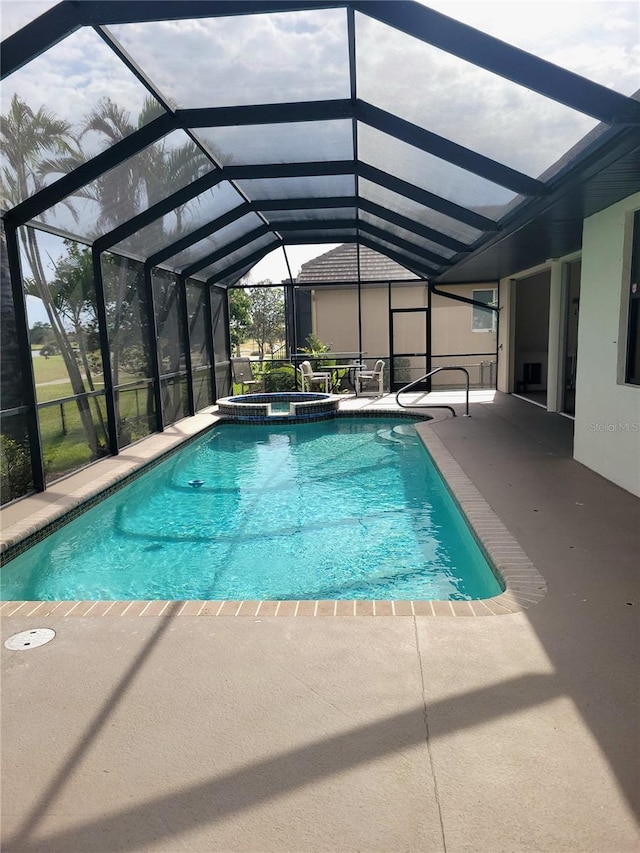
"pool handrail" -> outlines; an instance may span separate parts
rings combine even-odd
[[[455,410],[452,406],[445,404],[416,404],[408,406],[400,402],[399,396],[439,372],[456,370],[464,373],[466,377],[466,403],[464,417],[470,417],[469,408],[469,391],[470,383],[469,372],[464,367],[456,366],[441,366],[432,370],[418,379],[408,384],[397,391],[395,397],[397,405],[402,408],[444,408],[449,409],[454,417],[458,416]]]

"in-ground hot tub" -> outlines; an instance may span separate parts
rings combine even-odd
[[[260,393],[240,395],[217,400],[219,413],[228,418],[240,421],[262,421],[267,419],[282,418],[299,420],[331,418],[339,407],[339,398],[331,394],[303,392],[282,392],[278,393]]]

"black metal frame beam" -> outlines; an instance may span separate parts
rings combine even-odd
[[[183,205],[205,191],[226,180],[247,180],[265,178],[298,177],[326,175],[352,175],[354,167],[353,161],[334,161],[290,164],[269,164],[250,166],[232,166],[210,172],[167,197],[94,241],[101,251],[105,251],[161,217],[169,213],[176,207]]]
[[[205,333],[209,351],[211,386],[211,398],[213,402],[217,399],[216,392],[215,359],[214,343],[213,324],[211,300],[211,288],[203,283],[203,288],[205,315]]]
[[[175,118],[169,114],[163,114],[70,172],[23,201],[7,212],[3,218],[7,224],[13,223],[17,226],[24,224],[98,178],[102,175],[138,153],[167,134],[176,129]]]
[[[230,107],[184,108],[175,110],[175,117],[180,127],[197,129],[202,128],[213,128],[229,126],[240,126],[349,119],[353,118],[353,102],[348,99],[329,99],[325,100],[277,103],[273,104],[241,105]]]
[[[196,244],[207,237],[251,212],[258,212],[253,210],[251,203],[245,202],[197,229],[189,234],[150,256],[147,262],[153,266],[158,266],[168,259]]]
[[[450,265],[450,260],[422,247],[368,223],[361,220],[359,224],[360,230],[380,239],[395,244],[399,250],[404,250],[423,257],[425,261],[432,263],[439,267],[445,267]]]
[[[351,235],[339,234],[331,234],[314,238],[314,243],[319,245],[335,243],[353,243],[359,241],[356,234]],[[297,235],[294,233],[287,236],[283,236],[284,245],[288,246],[301,245],[305,245],[309,244],[309,239],[307,235]]]
[[[16,333],[22,383],[23,397],[31,466],[35,491],[44,491],[46,486],[42,441],[37,410],[37,398],[32,356],[29,340],[29,328],[20,255],[20,250],[17,229],[12,227],[5,228],[7,259],[13,302],[13,308],[16,326]]]
[[[429,293],[476,307],[488,309],[492,311],[499,317],[500,307],[488,304],[466,297],[440,290],[433,281],[429,281]],[[488,282],[487,289],[498,289],[499,282]],[[477,283],[471,285],[476,291],[479,288]]]
[[[160,378],[162,373],[160,354],[158,346],[158,333],[152,273],[151,265],[145,264],[143,268],[143,278],[146,298],[148,305],[147,317],[149,332],[151,367],[156,414],[156,431],[161,433],[164,429],[164,418],[161,382]]]
[[[92,249],[92,266],[100,349],[102,364],[108,433],[109,450],[112,455],[117,455],[119,451],[117,424],[117,413],[119,408],[116,404],[111,359],[109,332],[101,254],[98,250]]]
[[[640,103],[567,70],[417,3],[407,2],[398,3],[393,0],[351,0],[353,7],[360,12],[408,35],[423,41],[571,108],[610,124],[640,123]]]
[[[348,6],[347,11],[347,36],[349,60],[350,95],[352,107],[352,144],[354,161],[359,162],[359,145],[358,122],[355,116],[357,104],[357,63],[355,13],[352,6]],[[359,347],[361,350],[361,335],[360,298],[358,298],[359,324]],[[359,176],[355,174],[355,196],[359,197]],[[360,215],[358,206],[354,212],[358,221]],[[359,250],[358,253],[358,273],[360,268],[359,261]]]
[[[3,41],[0,59],[0,79],[3,79],[48,49],[85,24],[78,3],[66,2],[54,6]]]
[[[378,246],[377,251],[382,254],[386,254],[390,251],[393,251],[396,258],[400,257],[404,258],[403,266],[410,264],[419,264],[422,268],[430,270],[430,275],[433,276],[442,272],[446,265],[432,266],[429,258],[425,257],[419,247],[409,248],[413,244],[408,244],[399,238],[389,239],[384,231],[377,234],[361,229],[360,236],[375,242]],[[378,241],[383,241],[387,243],[391,243],[393,248],[390,250],[388,246],[384,246]]]
[[[429,280],[433,275],[433,271],[423,268],[412,260],[408,261],[406,257],[379,246],[375,241],[362,234],[359,239],[361,243],[374,251],[381,253],[416,275],[425,280]]]
[[[277,223],[277,230],[285,232],[298,231],[331,230],[335,230],[357,228],[357,220],[355,217],[347,219],[337,219],[333,218],[324,220],[304,220],[306,221],[294,220],[288,221],[284,220]]]
[[[405,229],[459,253],[471,251],[471,246],[427,226],[421,224],[366,199],[361,198],[357,200],[360,209]]]
[[[421,204],[483,231],[496,231],[500,229],[497,222],[415,186],[367,164],[363,163],[356,164],[357,174],[361,177],[414,200]]]
[[[96,33],[108,46],[125,66],[140,82],[167,113],[172,114],[176,112],[171,103],[165,99],[146,74],[119,42],[112,33],[102,26],[94,26],[93,28]]]
[[[119,0],[102,0],[98,3],[87,0],[66,0],[50,9],[3,42],[0,70],[2,79],[82,26],[95,26],[195,18],[203,18],[262,13],[343,7],[346,3],[333,0],[305,0],[294,2],[290,0],[214,0],[156,0],[155,4],[144,0],[129,0],[125,4]]]
[[[270,210],[284,211],[288,210],[307,209],[355,208],[369,213],[396,225],[411,233],[416,234],[453,250],[458,254],[470,251],[470,246],[365,199],[351,197],[302,198],[296,199],[275,199],[244,203],[161,250],[148,258],[147,262],[152,266],[156,266],[209,236],[218,230],[250,213],[263,213],[268,220]],[[276,231],[281,222],[270,222],[271,228]]]
[[[301,2],[286,0],[216,0],[215,4],[204,0],[164,0],[151,4],[145,0],[128,0],[127,4],[114,0],[103,0],[99,3],[76,0],[59,4],[3,41],[0,71],[2,79],[80,27],[127,23],[343,7],[350,7],[412,37],[422,40],[487,70],[607,123],[640,123],[640,104],[609,89],[417,3],[388,0],[351,0],[344,2],[329,0],[308,0]]]
[[[254,265],[266,255],[282,244],[282,240],[275,240],[273,245],[267,246],[255,251],[255,252],[221,271],[207,280],[207,285],[216,285],[224,289],[228,288],[217,284],[220,280],[229,276],[238,271]]]
[[[358,101],[356,107],[356,119],[392,137],[492,182],[526,196],[539,196],[545,193],[544,183],[487,157],[409,122],[363,101]]]
[[[167,197],[98,238],[93,245],[98,247],[100,251],[105,251],[165,215],[221,182],[223,178],[219,170],[212,169],[210,172]]]
[[[183,326],[185,368],[187,375],[187,387],[188,411],[190,416],[195,415],[195,398],[193,384],[193,368],[191,354],[191,334],[188,309],[187,296],[187,277],[184,275],[178,275],[177,288],[178,286],[180,321]]]
[[[640,145],[640,128],[626,128],[621,130],[611,129],[580,153],[578,160],[556,175],[549,183],[549,193],[542,198],[531,199],[515,208],[501,219],[498,233],[482,235],[474,245],[472,252],[474,257],[484,252],[534,221],[551,208],[577,187],[582,188],[590,178],[594,177],[606,167],[630,153],[637,151]],[[469,258],[463,258],[450,269],[455,270],[457,266],[463,267]]]
[[[257,239],[273,231],[269,225],[262,225],[244,235],[229,243],[225,246],[210,253],[186,267],[182,272],[183,275],[190,276],[223,259],[228,255],[242,248]]]

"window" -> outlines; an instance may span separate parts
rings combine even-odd
[[[472,332],[494,332],[496,329],[496,312],[489,309],[473,306],[472,309]],[[485,290],[476,290],[472,291],[472,298],[476,301],[494,307],[497,301],[497,294],[495,289],[487,289]]]

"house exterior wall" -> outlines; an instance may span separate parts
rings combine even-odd
[[[432,350],[434,355],[445,355],[461,353],[481,353],[494,354],[496,349],[496,328],[489,331],[474,331],[472,323],[473,307],[433,293],[431,302],[432,310]],[[473,290],[498,290],[498,284],[491,282],[486,284],[438,286],[439,289],[451,294],[473,299]]]
[[[313,331],[323,343],[330,345],[332,352],[355,352],[359,350],[358,333],[358,293],[357,286],[345,288],[329,288],[321,287],[312,291],[312,309]]]
[[[623,383],[626,353],[632,217],[634,210],[640,208],[640,192],[589,218],[584,221],[577,363],[574,457],[578,461],[634,494],[640,496],[640,387]]]
[[[485,380],[490,376],[489,363],[495,361],[496,341],[496,330],[474,331],[472,322],[473,310],[471,306],[434,294],[431,299],[432,311],[432,351],[434,367],[453,363],[471,366],[471,383],[478,384],[480,377],[479,362],[485,362],[487,366],[483,373]],[[324,343],[329,343],[334,352],[350,352],[358,350],[358,325],[357,288],[334,288],[326,286],[313,290],[313,330]],[[388,286],[363,285],[361,289],[362,301],[362,350],[369,358],[388,357],[390,351]],[[426,307],[428,303],[428,287],[422,282],[416,285],[392,284],[392,308],[415,308]],[[403,323],[396,324],[395,352],[415,350],[415,335],[410,334],[413,327],[407,320],[405,341],[401,330]],[[497,283],[472,285],[455,285],[443,287],[446,292],[471,298],[473,290],[497,289]],[[463,380],[454,374],[446,373],[434,377],[434,385],[457,385]],[[479,355],[454,357],[463,353],[481,353],[487,356]]]
[[[493,387],[496,377],[497,316],[489,330],[473,330],[473,306],[459,302],[437,294],[432,294],[431,300],[432,314],[431,320],[432,336],[432,368],[454,365],[466,367],[469,372],[471,386]],[[451,285],[439,285],[438,289],[456,296],[472,298],[474,291],[482,291],[493,290],[497,299],[498,291],[498,282]],[[464,384],[463,373],[446,371],[435,375],[432,381],[434,387],[458,387]],[[473,355],[460,355],[465,353]]]

